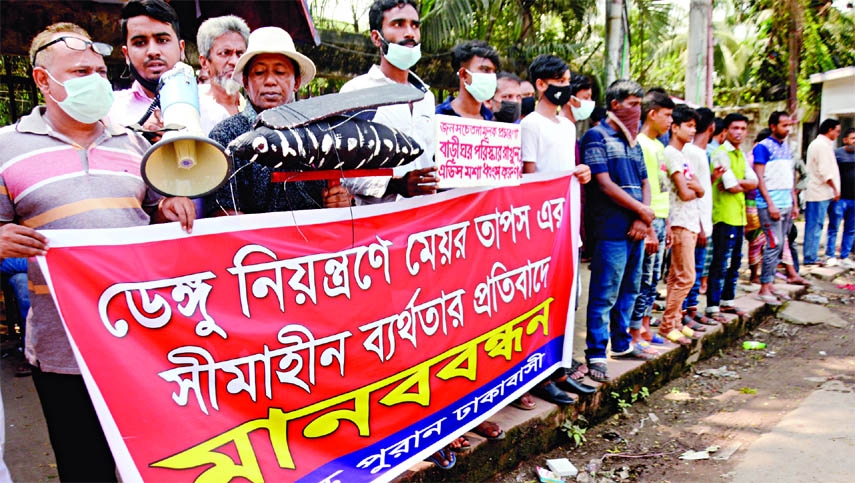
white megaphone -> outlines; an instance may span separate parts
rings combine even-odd
[[[163,126],[178,125],[183,129],[165,131],[161,140],[152,146],[143,156],[141,168],[143,179],[152,189],[166,196],[202,197],[216,190],[228,179],[230,164],[222,146],[207,137],[200,127],[199,100],[196,78],[193,69],[188,65],[180,62],[161,76],[159,92]]]

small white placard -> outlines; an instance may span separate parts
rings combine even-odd
[[[435,160],[440,180],[438,188],[447,188],[520,185],[522,173],[520,125],[516,124],[462,118],[457,116],[435,115],[436,143]]]

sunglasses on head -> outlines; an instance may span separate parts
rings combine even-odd
[[[113,52],[113,47],[107,44],[100,42],[94,42],[77,37],[67,36],[61,36],[45,44],[37,49],[33,57],[35,58],[39,52],[57,43],[62,42],[71,50],[80,51],[84,51],[90,48],[96,53],[102,56],[108,56]]]

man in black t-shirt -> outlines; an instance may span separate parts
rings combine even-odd
[[[849,128],[842,137],[843,146],[835,150],[835,154],[840,174],[841,184],[841,198],[829,207],[828,246],[836,248],[838,227],[842,219],[844,226],[839,255],[839,265],[848,269],[855,269],[855,263],[849,257],[855,243],[855,128]],[[831,248],[829,254],[835,251]]]

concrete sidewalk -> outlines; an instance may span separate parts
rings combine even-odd
[[[733,472],[733,483],[750,483],[762,481],[774,481],[779,483],[826,482],[836,482],[851,481],[855,472],[855,421],[852,417],[855,406],[855,384],[846,384],[840,381],[828,381],[804,400],[797,409],[787,414],[771,432],[764,434],[748,448],[740,463]]]

